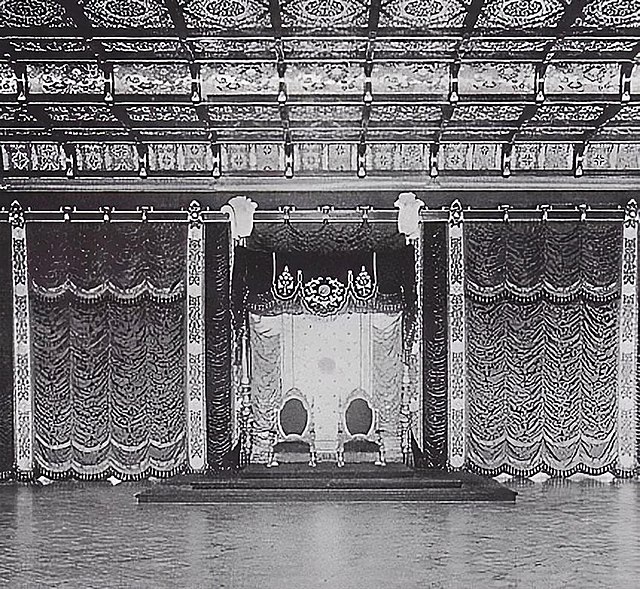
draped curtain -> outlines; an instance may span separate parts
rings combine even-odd
[[[254,442],[254,459],[264,459],[279,400],[274,387],[281,384],[274,380],[279,372],[283,342],[282,336],[277,329],[278,321],[267,316],[288,317],[295,326],[302,320],[299,316],[309,312],[303,303],[278,299],[273,295],[274,277],[281,275],[286,267],[294,278],[301,272],[305,283],[319,277],[331,277],[346,286],[350,272],[354,279],[363,268],[376,283],[376,295],[367,301],[352,300],[325,318],[331,330],[344,335],[345,323],[364,312],[370,314],[371,332],[371,388],[368,392],[383,409],[380,419],[389,436],[388,450],[392,456],[400,456],[398,423],[402,368],[402,353],[410,348],[414,332],[416,313],[415,261],[413,248],[406,245],[404,236],[398,233],[396,225],[337,223],[330,222],[295,226],[288,223],[256,224],[244,247],[235,249],[233,288],[233,306],[237,331],[243,329],[251,312],[252,385],[255,404],[256,432]],[[301,368],[300,382],[312,377]],[[334,338],[325,348],[330,351],[339,338]]]
[[[109,224],[72,223],[68,224],[33,224],[28,227],[28,258],[30,275],[34,394],[35,457],[37,470],[51,477],[99,478],[113,474],[128,480],[150,475],[168,476],[185,467],[185,304],[186,228],[172,223],[135,223]]]
[[[225,455],[231,450],[232,436],[232,407],[231,384],[232,336],[229,259],[230,249],[228,224],[210,223],[205,225],[205,325],[206,367],[205,371],[206,391],[207,459],[209,467],[215,470],[222,467]]]
[[[618,223],[497,223],[469,224],[465,228],[468,384],[468,452],[470,467],[489,476],[504,472],[529,476],[538,472],[568,475],[578,472],[598,474],[614,469],[616,461],[617,353],[621,227]]]
[[[11,476],[14,458],[13,438],[14,434],[13,421],[13,315],[11,253],[11,226],[7,223],[0,223],[0,332],[2,336],[0,340],[0,480]]]
[[[447,461],[447,394],[448,380],[447,363],[448,359],[447,336],[447,231],[445,223],[428,223],[424,225],[423,242],[423,289],[422,295],[423,331],[423,443],[424,466],[432,468],[445,468]]]

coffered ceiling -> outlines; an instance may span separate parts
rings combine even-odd
[[[640,0],[0,0],[0,143],[3,176],[15,177],[288,175],[404,173],[439,174],[511,174],[536,172],[581,175],[598,173],[635,174],[640,166]]]

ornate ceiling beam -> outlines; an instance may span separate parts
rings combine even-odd
[[[186,41],[189,33],[181,6],[176,0],[162,0],[168,12],[177,35],[180,40]]]
[[[281,10],[279,0],[269,0],[269,11],[272,31],[268,32],[270,37],[271,36],[277,39],[282,39],[282,25]]]
[[[472,34],[478,19],[485,5],[485,0],[472,0],[467,9],[462,28],[463,37],[470,37]]]

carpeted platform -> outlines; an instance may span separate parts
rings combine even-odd
[[[449,473],[439,470],[414,470],[400,464],[390,464],[382,468],[369,464],[348,464],[341,468],[329,463],[321,463],[315,469],[301,464],[284,464],[274,468],[268,468],[262,465],[251,465],[241,472],[216,475],[184,475],[175,477],[137,494],[138,503],[174,503],[197,504],[308,501],[322,501],[473,502],[487,502],[492,501],[515,502],[517,494],[495,480],[463,471]]]

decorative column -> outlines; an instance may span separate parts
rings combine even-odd
[[[448,231],[448,347],[449,359],[448,408],[448,463],[451,468],[459,469],[464,467],[466,460],[466,394],[465,321],[464,269],[463,212],[460,201],[455,200],[450,207]]]
[[[202,211],[200,203],[194,200],[189,204],[189,224],[187,242],[187,433],[188,437],[187,446],[189,466],[193,471],[202,471],[207,464],[206,455],[206,417],[205,384],[205,343],[204,320],[204,228],[202,220]]]
[[[33,405],[33,391],[31,383],[31,358],[28,280],[26,233],[24,211],[18,202],[14,200],[9,211],[9,219],[12,229],[12,272],[13,294],[13,327],[14,349],[13,362],[14,380],[15,459],[18,479],[29,479],[33,476],[34,463],[33,440],[34,436]]]
[[[412,246],[414,253],[415,285],[416,290],[415,313],[411,333],[405,342],[403,375],[402,380],[402,392],[400,412],[401,442],[401,448],[405,463],[409,463],[412,450],[411,441],[412,431],[420,448],[422,448],[423,428],[423,416],[422,412],[423,402],[422,357],[423,352],[422,331],[422,294],[423,272],[422,247],[422,230],[420,212],[425,206],[424,202],[411,192],[399,194],[394,206],[398,209],[398,231],[404,235],[406,244]]]
[[[638,251],[638,208],[635,200],[630,200],[626,206],[623,230],[623,247],[619,339],[618,413],[617,425],[618,447],[618,470],[621,476],[632,476],[637,465],[637,349],[638,320],[637,273]]]
[[[235,350],[239,349],[240,365],[232,368],[233,381],[232,386],[232,414],[234,438],[240,442],[240,466],[250,463],[252,440],[252,413],[250,349],[248,316],[243,312],[243,320],[239,328],[239,333],[232,333],[232,344]],[[235,196],[219,209],[229,216],[231,236],[230,251],[231,277],[233,277],[233,267],[236,247],[246,245],[246,241],[253,231],[254,219],[254,213],[259,205],[246,196]],[[234,352],[233,357],[238,357]]]

